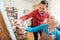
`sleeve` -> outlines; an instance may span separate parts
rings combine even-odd
[[[49,12],[45,12],[48,14],[46,15],[47,17],[44,21],[45,24],[47,20],[50,16]]]
[[[24,21],[32,17],[33,17],[33,16],[35,12],[35,10],[34,10],[28,14],[21,17],[20,20],[21,18],[23,22]]]
[[[60,40],[60,32],[57,28],[56,31],[56,40]]]
[[[47,18],[51,17],[50,16],[50,15],[49,13]]]
[[[51,17],[50,16],[50,13],[47,11],[47,18]]]
[[[35,27],[31,28],[31,27],[26,28],[26,31],[29,32],[36,32],[40,30],[42,30],[48,25],[46,24],[42,24],[40,25],[39,25]]]

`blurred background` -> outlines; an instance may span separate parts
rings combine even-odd
[[[4,3],[4,6],[7,13],[7,16],[8,16],[9,20],[10,21],[12,26],[13,26],[12,23],[15,19],[19,19],[21,16],[28,14],[29,12],[31,12],[32,10],[37,9],[39,5],[38,5],[41,0],[3,0]],[[55,17],[58,21],[60,23],[59,19],[60,20],[60,0],[47,0],[48,1],[48,10],[50,12],[51,15],[54,15]],[[24,40],[26,39],[26,40],[34,40],[33,35],[32,33],[27,33],[23,35],[19,34],[20,36],[16,35],[16,29],[14,29],[15,35],[16,35],[17,39],[22,40],[23,38],[26,38]],[[31,18],[26,21],[25,23],[27,23],[27,26],[31,26],[32,24],[31,24]],[[40,36],[39,39],[40,39]],[[13,28],[15,28],[13,27]],[[22,36],[20,37],[20,36]],[[20,39],[20,38],[22,38]],[[25,25],[26,26],[26,25]],[[19,31],[20,32],[20,31]],[[38,34],[39,35],[39,34]]]

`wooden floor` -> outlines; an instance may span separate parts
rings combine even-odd
[[[34,40],[34,38],[33,33],[28,32],[27,35],[27,40]],[[40,35],[38,33],[38,39],[40,39]]]

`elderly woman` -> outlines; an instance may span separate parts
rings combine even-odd
[[[49,17],[46,23],[47,24],[42,24],[36,27],[30,28],[32,27],[25,28],[25,31],[30,32],[36,32],[40,30],[42,31],[42,33],[41,40],[60,40],[60,32],[56,27],[56,21],[54,21],[54,17],[52,16],[50,17]]]
[[[41,40],[60,40],[60,33],[58,29],[56,27],[56,21],[54,21],[54,17],[52,16],[49,18],[48,19],[46,24],[42,24],[36,27],[32,28],[29,28],[31,27],[24,29],[28,32],[36,32],[40,30],[42,31],[42,33]]]

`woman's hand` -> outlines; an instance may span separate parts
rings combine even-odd
[[[15,27],[22,29],[20,30],[25,30],[26,28],[21,26],[23,25],[21,21],[21,20],[16,19],[14,22],[14,26],[17,26]]]
[[[16,19],[13,24],[14,26],[19,27],[20,25],[19,21],[20,20]]]

